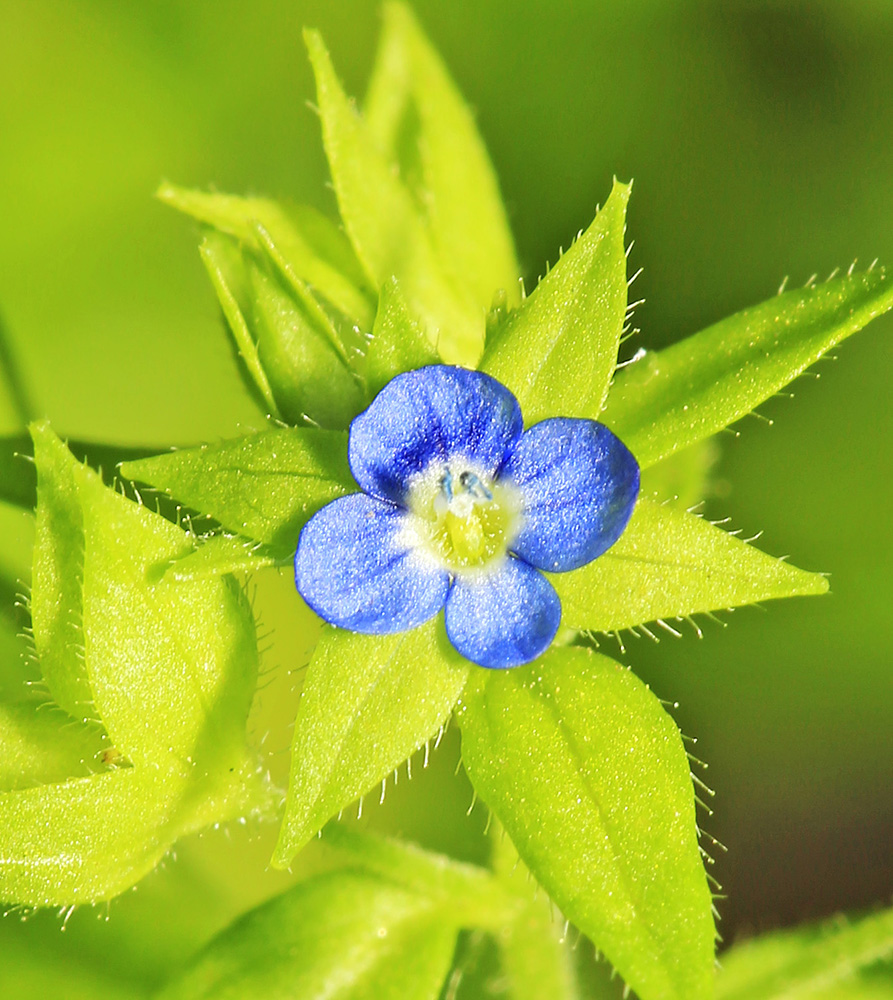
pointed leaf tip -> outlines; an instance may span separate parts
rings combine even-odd
[[[615,367],[627,306],[626,252],[624,242],[626,209],[631,185],[615,181],[609,199],[589,227],[571,246],[517,309],[510,313],[502,330],[488,346],[480,367],[509,387],[519,399],[527,426],[552,415],[599,418]]]
[[[382,33],[364,107],[364,117],[375,140],[400,173],[422,211],[443,268],[458,285],[465,288],[481,310],[487,311],[497,290],[503,290],[510,305],[517,305],[519,271],[498,181],[474,117],[444,63],[407,4],[389,3],[384,6]]]
[[[626,442],[644,468],[686,446],[714,434],[745,416],[816,362],[827,351],[893,306],[893,281],[882,268],[843,276],[818,286],[789,291],[725,319],[660,352],[652,352],[617,373],[602,419]]]
[[[562,601],[564,625],[606,633],[664,619],[675,619],[696,614],[797,595],[819,595],[827,592],[830,584],[824,575],[808,572],[773,557],[703,519],[647,497],[640,497],[627,529],[615,545],[595,561],[571,573],[550,575]]]
[[[427,335],[445,361],[475,367],[483,345],[485,310],[461,283],[457,284],[441,256],[432,227],[399,171],[378,145],[367,124],[344,92],[320,33],[309,29],[304,36],[316,80],[317,94],[325,149],[342,219],[357,256],[374,287],[378,288],[389,278],[396,277],[413,312],[422,321]]]

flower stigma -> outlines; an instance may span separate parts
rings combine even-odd
[[[484,472],[462,457],[446,463],[436,462],[415,478],[409,489],[407,526],[417,547],[432,560],[454,574],[493,568],[505,558],[512,542],[522,527],[520,495],[509,484],[493,480]]]

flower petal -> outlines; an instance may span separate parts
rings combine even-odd
[[[362,489],[382,499],[404,504],[409,481],[434,461],[444,462],[455,457],[465,457],[475,464],[485,475],[494,476],[521,435],[523,426],[519,405],[512,394],[496,380],[483,373],[446,365],[434,365],[401,374],[386,385],[367,409],[353,420],[350,430],[348,456],[353,475]]]
[[[632,453],[605,425],[587,419],[555,418],[540,422],[524,432],[503,472],[503,477],[513,483],[521,494],[524,526],[511,544],[511,549],[539,569],[562,572],[579,568],[602,554],[616,542],[630,518],[639,490],[639,467]]]
[[[498,569],[485,573],[461,575],[457,577],[447,599],[445,610],[445,623],[449,640],[461,655],[482,666],[492,668],[509,668],[529,662],[546,650],[557,632],[561,614],[560,600],[552,586],[538,571],[522,560],[509,556]]]
[[[302,529],[295,558],[295,578],[297,589],[310,607],[328,622],[353,631],[372,634],[392,633],[414,628],[436,614],[443,605],[449,588],[449,575],[416,552],[403,534],[407,514],[392,505],[361,494],[353,494],[335,500],[316,513]]]

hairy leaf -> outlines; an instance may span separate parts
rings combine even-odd
[[[179,837],[219,820],[239,815],[245,808],[244,775],[230,775],[200,797],[179,777],[160,769],[148,768],[122,768],[87,777],[15,791],[0,792],[0,899],[35,906],[58,906],[109,899],[129,888],[154,868]]]
[[[511,304],[517,301],[519,272],[497,180],[472,115],[442,61],[422,31],[411,9],[403,3],[386,3],[382,35],[363,111],[370,133],[382,151],[400,170],[425,216],[441,262],[486,312],[497,289],[505,291]]]
[[[241,918],[200,953],[186,973],[160,994],[159,1000],[345,1000],[436,1000],[450,963],[457,931],[437,902],[377,877],[352,871],[336,871],[313,877]]]
[[[297,425],[307,417],[321,426],[343,428],[362,405],[361,388],[350,369],[344,351],[331,320],[304,283],[294,273],[266,232],[261,230],[262,254],[238,246],[230,237],[211,232],[202,243],[201,252],[244,366],[270,411]]]
[[[225,745],[235,734],[239,746],[243,739],[242,725],[253,694],[257,665],[253,618],[248,604],[232,580],[209,579],[186,587],[174,581],[149,582],[154,567],[193,550],[191,537],[169,521],[106,488],[94,472],[78,464],[46,424],[34,426],[35,455],[41,487],[32,604],[36,646],[44,676],[57,702],[76,718],[95,713],[106,728],[115,747],[134,762],[157,763],[158,755],[182,754],[183,760],[194,750],[197,732],[205,742],[214,740],[221,756],[234,751]],[[75,686],[79,697],[71,707],[55,693]],[[51,682],[46,664],[53,664],[61,679]]]
[[[411,316],[403,299],[396,279],[391,278],[382,285],[377,312],[366,356],[365,379],[370,397],[376,394],[394,377],[399,373],[437,363],[439,359],[424,332]]]
[[[256,228],[262,261],[267,265],[269,273],[280,281],[283,287],[292,297],[302,315],[302,321],[308,324],[327,340],[345,366],[355,372],[361,366],[366,343],[363,333],[356,320],[346,318],[335,310],[327,308],[315,289],[300,276],[280,246],[263,226],[258,224]],[[354,397],[357,388],[354,384],[349,394]],[[368,333],[368,323],[363,327]]]
[[[0,702],[0,790],[7,791],[63,781],[73,777],[86,776],[103,767],[101,756],[108,743],[99,727],[83,725],[38,696],[32,695],[14,702]]]
[[[262,361],[256,340],[247,318],[250,313],[250,296],[247,273],[241,253],[233,241],[217,233],[206,235],[200,246],[200,254],[219,302],[231,335],[240,372],[253,399],[270,415],[279,418],[281,414],[276,396]]]
[[[83,624],[87,671],[95,709],[115,746],[137,765],[158,766],[159,758],[186,772],[197,768],[195,757],[221,768],[240,765],[244,751],[245,724],[257,677],[258,658],[253,614],[245,596],[232,577],[207,577],[184,583],[171,579],[154,580],[154,567],[193,549],[192,540],[174,524],[90,481],[84,483],[85,558],[83,576]]]
[[[57,702],[78,719],[89,713],[92,700],[81,659],[82,635],[79,588],[83,544],[81,518],[76,503],[72,503],[65,471],[66,461],[58,465],[52,449],[44,452],[40,465],[41,505],[36,520],[32,612],[35,653],[42,656],[43,681]],[[0,498],[26,508],[34,506],[37,501],[38,470],[34,460],[34,444],[29,436],[3,439],[0,443]],[[85,442],[72,442],[71,450],[76,456],[97,466],[109,482],[117,462],[127,458],[139,458],[152,452],[142,448],[122,447]],[[5,661],[0,669],[0,688],[17,701],[23,679],[35,680],[33,673],[18,662],[23,651],[17,644],[4,642],[0,645]],[[13,600],[22,587],[0,573],[0,594],[3,615],[11,617]]]
[[[48,905],[110,898],[144,875],[182,834],[266,803],[268,793],[245,746],[245,723],[256,683],[257,653],[253,616],[245,598],[231,577],[210,577],[187,583],[161,579],[156,568],[193,549],[192,537],[170,522],[107,488],[96,473],[76,461],[45,423],[32,426],[39,486],[38,529],[32,601],[36,644],[42,668],[53,667],[51,691],[69,699],[76,719],[94,718],[108,734],[98,766],[117,765],[114,771],[76,779],[70,769],[78,757],[71,745],[86,732],[59,722],[61,733],[38,734],[34,720],[17,733],[33,743],[21,751],[50,783],[0,794],[0,898],[32,905]],[[70,762],[61,768],[58,751]]]
[[[431,340],[445,361],[474,367],[483,346],[485,310],[445,274],[426,223],[408,190],[376,144],[366,125],[344,93],[320,34],[305,30],[305,39],[315,73],[324,144],[343,221],[360,261],[377,288],[392,276],[397,278],[413,312],[421,319]]]
[[[17,507],[33,510],[37,497],[37,476],[33,461],[34,447],[30,434],[0,437],[0,500]],[[121,462],[140,459],[157,453],[158,448],[114,445],[70,439],[66,444],[74,456],[100,472],[104,482],[110,485],[114,482],[115,471]]]
[[[484,927],[498,931],[514,918],[524,906],[515,893],[509,891],[487,870],[427,851],[410,843],[361,832],[339,823],[331,823],[323,831],[323,843],[345,853],[352,864],[411,890],[448,904],[453,918],[464,926]]]
[[[791,291],[723,320],[665,350],[649,355],[618,373],[602,418],[632,450],[644,468],[677,450],[715,433],[744,416],[804,371],[832,347],[893,306],[893,283],[884,268],[840,277],[820,286]]]
[[[506,385],[517,396],[527,426],[556,414],[597,419],[602,409],[614,369],[627,305],[626,255],[624,246],[625,214],[631,186],[615,182],[610,198],[592,223],[516,310],[510,313],[500,332],[489,343],[480,367]]]
[[[500,881],[517,896],[522,904],[513,920],[504,922],[497,936],[501,965],[512,1000],[540,1000],[547,997],[551,1000],[577,1000],[579,995],[571,951],[562,917],[557,913],[548,897],[542,892],[499,825],[493,824],[498,828],[494,837],[493,866]]]
[[[82,592],[85,550],[84,515],[79,486],[88,476],[45,423],[32,427],[38,496],[33,562],[31,610],[35,647],[44,681],[55,702],[72,717],[83,720],[95,717],[84,651]]]
[[[227,194],[187,189],[164,183],[156,193],[162,201],[257,250],[261,249],[257,228],[258,224],[267,231],[299,278],[314,287],[332,305],[367,330],[372,320],[371,302],[372,296],[349,242],[337,226],[310,206],[284,206],[270,199],[240,197]]]
[[[591,937],[642,1000],[695,1000],[713,996],[713,928],[710,896],[699,854],[693,794],[687,758],[677,729],[652,693],[629,672],[606,658],[580,647],[555,649],[530,666],[503,672],[472,671],[459,711],[463,760],[474,786],[505,827],[523,860],[566,916]]]
[[[348,466],[346,433],[312,428],[270,430],[213,445],[181,450],[121,465],[122,475],[161,490],[192,508],[208,514],[230,530],[270,547],[276,558],[293,556],[301,527],[315,511],[337,497],[357,490]]]
[[[697,516],[671,506],[640,497],[625,533],[607,553],[577,571],[548,575],[562,601],[563,623],[573,628],[609,632],[660,619],[675,618],[777,598],[826,593],[829,581],[820,574],[806,572],[768,555]]]
[[[839,918],[822,925],[771,934],[737,945],[723,954],[717,992],[718,1000],[785,1000],[797,998],[830,998],[836,996],[833,988],[839,985],[845,988],[861,970],[893,955],[893,910],[887,909],[853,922]],[[853,986],[853,1000],[862,994]],[[893,996],[893,981],[888,986],[888,994]]]
[[[158,567],[157,578],[167,574],[170,578],[180,581],[211,575],[219,576],[239,572],[253,572],[270,566],[281,565],[282,560],[275,557],[270,550],[256,543],[243,538],[224,535],[213,535],[203,539],[195,550]]]
[[[246,256],[245,261],[249,290],[249,323],[257,343],[260,360],[269,379],[281,413],[291,423],[300,423],[306,415],[319,425],[332,428],[344,428],[363,405],[360,387],[350,370],[342,347],[330,320],[309,291],[297,278],[292,277],[292,287],[288,288],[265,262]]]
[[[273,863],[286,867],[296,853],[332,816],[377,785],[439,730],[449,715],[464,685],[468,667],[448,643],[441,624],[435,619],[409,632],[378,636],[356,634],[328,627],[308,668],[295,725],[291,775],[284,821]]]

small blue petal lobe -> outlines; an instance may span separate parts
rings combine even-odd
[[[552,585],[534,568],[520,559],[509,556],[499,568],[489,573],[459,576],[455,581],[447,599],[445,610],[446,631],[450,641],[460,654],[483,667],[504,669],[530,662],[546,650],[557,632],[561,615],[560,601]]]
[[[372,634],[392,633],[414,628],[435,615],[443,606],[449,587],[449,576],[445,571],[428,563],[408,546],[401,534],[406,513],[392,505],[362,494],[354,494],[334,500],[315,514],[302,530],[295,558],[295,578],[297,589],[310,607],[328,622],[353,631]]]
[[[504,470],[504,475],[521,492],[524,526],[511,545],[513,551],[539,569],[562,572],[579,568],[602,554],[617,541],[629,521],[639,490],[639,466],[631,452],[605,425],[592,420],[569,418],[546,419],[530,428],[522,436]]]
[[[433,461],[444,461],[463,455],[491,476],[496,475],[521,435],[523,426],[519,405],[508,389],[486,374],[452,366],[434,365],[401,374],[386,385],[367,409],[353,420],[350,430],[348,454],[351,470],[361,488],[374,496],[400,504],[405,503],[407,486],[412,477],[423,470]]]

